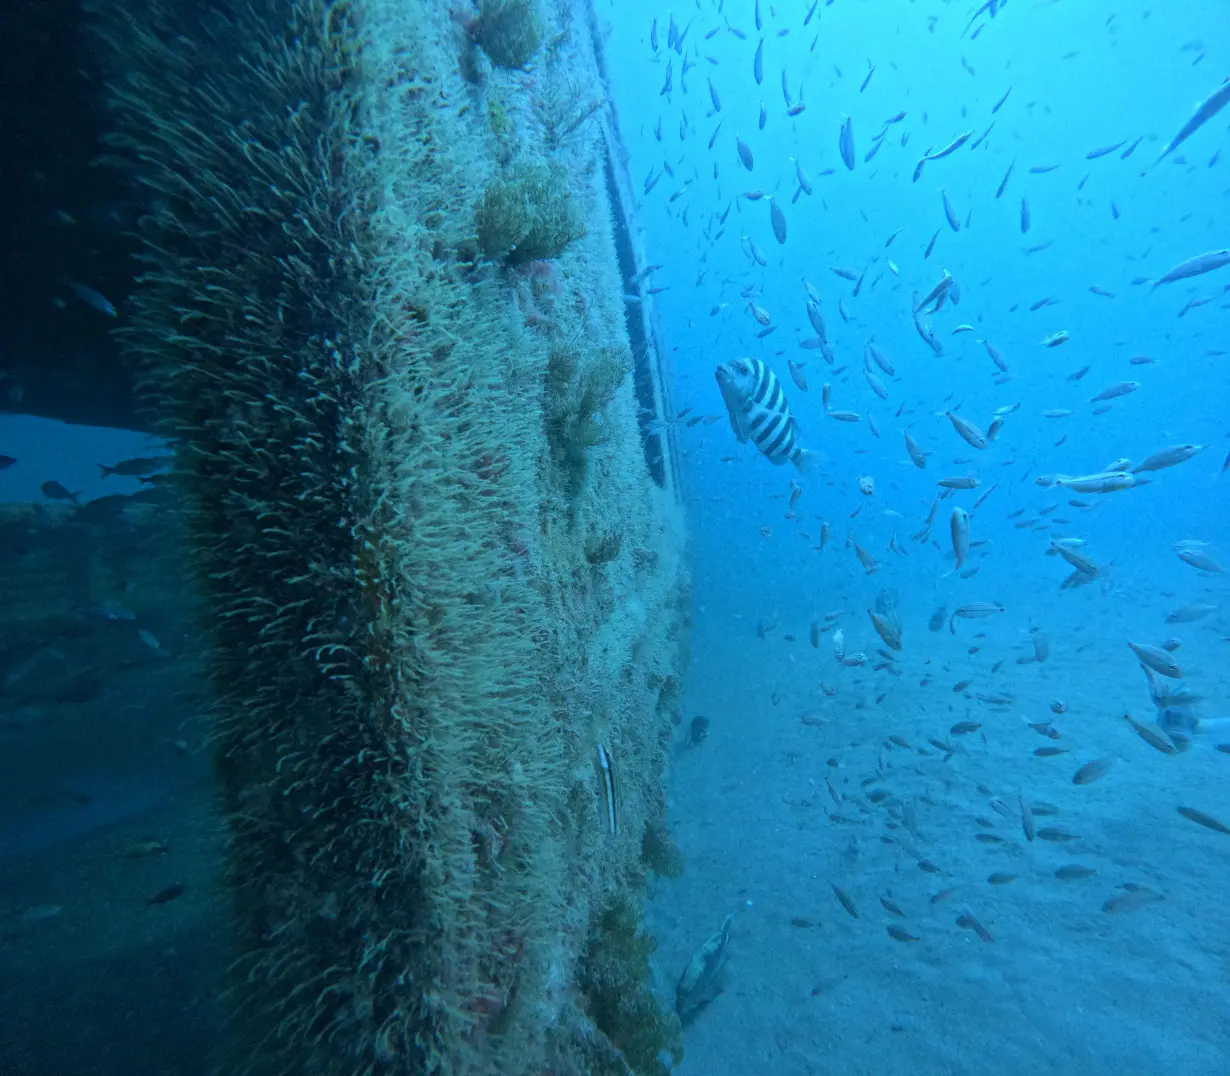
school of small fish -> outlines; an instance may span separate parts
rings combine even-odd
[[[1046,868],[1055,885],[1100,886],[1090,905],[1111,916],[1163,902],[1167,894],[1128,876],[1081,837],[1080,812],[1088,786],[1114,784],[1123,757],[1147,764],[1216,737],[1221,724],[1196,716],[1204,697],[1190,688],[1178,638],[1123,638],[1121,663],[1148,717],[1116,713],[1098,753],[1067,746],[1069,703],[1053,693],[1047,714],[1030,714],[1009,731],[1017,700],[1004,672],[1048,666],[1053,635],[1033,624],[1010,651],[982,626],[1022,616],[975,581],[1005,523],[1037,538],[1037,558],[1019,569],[1027,585],[1114,592],[1114,566],[1099,554],[1099,509],[1109,496],[1168,482],[1173,467],[1205,467],[1211,483],[1230,466],[1208,467],[1207,447],[1152,418],[1175,383],[1201,391],[1124,340],[1094,339],[1062,315],[1078,302],[1140,305],[1190,287],[1178,318],[1205,306],[1230,311],[1230,283],[1224,283],[1230,250],[1217,247],[1170,262],[1146,250],[1148,271],[1118,283],[1114,265],[1078,297],[1060,291],[1008,302],[975,276],[932,266],[978,229],[1010,191],[1012,232],[1024,264],[1066,237],[1045,238],[1057,186],[1070,174],[1079,205],[1093,206],[1089,180],[1101,191],[1169,166],[1178,177],[1198,167],[1179,147],[1217,162],[1227,132],[1212,122],[1230,102],[1230,82],[1210,75],[1210,92],[1187,116],[1178,110],[1168,142],[1152,132],[1118,130],[1076,159],[1014,160],[983,183],[985,205],[973,204],[950,182],[988,140],[1010,139],[1034,107],[1007,83],[991,87],[964,55],[960,61],[974,88],[959,125],[934,127],[923,99],[871,121],[860,98],[881,66],[872,61],[850,81],[841,58],[826,53],[822,19],[835,0],[815,0],[798,9],[697,0],[695,17],[682,27],[669,15],[664,44],[655,19],[649,34],[653,56],[668,72],[658,100],[667,116],[688,94],[687,75],[704,62],[712,133],[693,139],[694,110],[680,128],[681,147],[668,147],[659,118],[645,197],[662,176],[691,173],[686,204],[664,208],[700,252],[696,291],[703,292],[715,330],[709,354],[734,439],[774,465],[794,463],[785,518],[815,556],[840,556],[856,578],[899,569],[925,573],[951,598],[936,608],[927,627],[968,641],[968,670],[922,657],[891,586],[881,589],[873,607],[835,609],[813,619],[806,640],[833,665],[817,688],[822,700],[866,710],[883,702],[897,679],[951,689],[965,711],[922,741],[893,732],[863,737],[875,764],[858,775],[840,755],[827,759],[828,821],[837,827],[868,828],[939,885],[929,896],[910,883],[877,895],[890,940],[907,945],[927,940],[920,907],[956,900],[951,926],[993,944],[994,896],[946,862],[927,831],[941,804],[931,791],[951,762],[1006,736],[1062,774],[1022,789],[989,775],[975,785],[968,837],[1018,865],[986,874],[985,883],[1000,888],[1018,880],[1021,851],[1051,846],[1082,858]],[[985,376],[996,391],[1044,385],[1056,404],[1025,415],[1018,400],[976,411],[950,390],[939,408],[910,398],[903,372],[955,356],[966,365],[959,381]],[[1213,542],[1193,536],[1173,545],[1173,555],[1194,571],[1200,599],[1173,602],[1166,624],[1198,624],[1226,609],[1216,591],[1226,570]],[[858,214],[880,237],[860,250],[836,250],[796,218],[799,199],[819,199],[829,213]],[[858,183],[936,184],[932,220],[881,220],[886,201],[861,202]],[[934,491],[907,545],[895,532],[916,509],[895,501],[896,474],[934,473]],[[1116,459],[1082,456],[1075,425],[1120,414]],[[959,37],[969,44],[1026,11],[1007,0],[990,0],[976,8]],[[1171,816],[1217,840],[1230,823],[1200,804],[1179,803]],[[868,914],[854,879],[829,878],[832,899],[854,921]],[[1063,470],[1043,470],[1035,447],[1047,429],[1060,430],[1051,446],[1067,455]],[[833,730],[841,712],[811,705],[798,719],[811,729]],[[691,428],[719,421],[688,407],[674,418]],[[1128,195],[1097,195],[1117,222]],[[843,451],[865,457],[854,471],[832,465]],[[1075,387],[1095,366],[1106,379],[1090,389]],[[883,518],[894,526],[886,546],[872,540]],[[870,438],[860,445],[815,415]],[[756,625],[761,640],[777,633],[776,618]],[[721,464],[746,464],[749,454],[727,451]],[[802,32],[811,39],[805,49],[780,42]],[[751,103],[759,119],[740,128],[738,119]],[[832,543],[844,505],[844,542]],[[783,102],[769,101],[779,71]],[[820,411],[802,403],[819,387]],[[798,279],[798,291],[766,282]],[[720,34],[738,44],[708,47]],[[1066,572],[1055,578],[1043,556]],[[687,451],[713,450],[704,439]],[[770,522],[759,533],[777,541]]]

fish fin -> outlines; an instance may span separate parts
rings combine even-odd
[[[101,478],[106,478],[107,476],[115,473],[115,469],[101,464],[96,464],[101,473]]]
[[[790,456],[790,460],[801,474],[809,474],[814,466],[816,453],[801,448],[797,448]]]

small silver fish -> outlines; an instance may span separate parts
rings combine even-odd
[[[1153,290],[1163,284],[1204,274],[1230,264],[1230,249],[1222,249],[1207,252],[1186,260],[1176,265],[1153,283]]]
[[[785,216],[783,212],[774,198],[770,197],[770,207],[771,223],[774,234],[780,244],[785,244],[787,236],[787,224]]]
[[[996,603],[982,602],[973,602],[958,607],[952,614],[949,619],[950,632],[955,634],[955,619],[979,619],[988,617],[1005,611],[1004,607]]]
[[[110,317],[117,317],[117,311],[111,302],[103,295],[94,289],[75,281],[70,278],[65,278],[65,285],[83,302],[100,313]]]
[[[952,274],[945,270],[940,280],[922,300],[915,305],[915,310],[927,313],[936,313],[943,307],[950,289],[954,281]]]
[[[962,568],[968,555],[970,542],[969,519],[968,513],[962,507],[954,507],[950,522],[951,539],[953,551],[956,562],[954,571]]]
[[[100,470],[102,478],[112,475],[132,477],[144,477],[162,469],[173,460],[168,456],[160,457],[136,458],[123,460],[112,466],[97,464]]]
[[[1199,570],[1219,574],[1224,573],[1224,567],[1210,555],[1199,545],[1181,543],[1175,546],[1176,555],[1187,564]]]
[[[1188,806],[1178,806],[1177,810],[1179,814],[1198,824],[1216,832],[1230,835],[1230,827],[1218,819],[1199,809]]]
[[[849,171],[854,171],[856,162],[855,147],[852,126],[852,121],[851,117],[846,117],[842,125],[839,138],[839,148],[843,162]]]
[[[1132,488],[1143,483],[1130,472],[1107,472],[1099,474],[1075,477],[1067,476],[1056,476],[1055,484],[1082,493],[1106,493]]]
[[[869,616],[876,631],[887,646],[896,651],[902,651],[901,629],[894,616],[886,616],[871,610],[867,610]]]
[[[1230,102],[1230,79],[1227,79],[1219,86],[1202,102],[1176,135],[1164,148],[1155,163],[1159,163],[1183,142],[1213,117]]]
[[[1185,444],[1168,447],[1152,454],[1133,469],[1133,473],[1137,473],[1161,470],[1189,460],[1202,450],[1206,446],[1193,444]]]
[[[1128,645],[1144,666],[1164,676],[1176,679],[1183,679],[1183,673],[1169,652],[1162,648],[1148,644],[1137,643],[1129,640]]]
[[[787,364],[792,379],[797,386],[803,391],[807,391],[808,387],[808,383],[804,371],[806,364],[787,359]]]
[[[1072,783],[1078,785],[1090,784],[1098,780],[1109,772],[1114,762],[1114,758],[1106,757],[1094,760],[1081,766],[1075,773],[1072,779]]]
[[[1123,381],[1106,387],[1090,398],[1090,402],[1096,402],[1118,398],[1129,394],[1139,388],[1141,383],[1136,381]],[[1107,468],[1113,470],[1116,468]]]
[[[1111,914],[1137,910],[1150,904],[1159,902],[1165,899],[1163,895],[1147,888],[1142,886],[1127,886],[1123,886],[1127,891],[1110,898],[1103,904],[1101,909],[1104,913]]]
[[[973,915],[968,908],[963,908],[962,913],[955,921],[960,928],[972,930],[984,943],[993,943],[994,939],[988,930]]]
[[[953,412],[945,412],[960,436],[975,449],[985,449],[987,445],[986,437],[977,426]]]
[[[810,196],[813,192],[813,186],[810,178],[800,163],[797,159],[794,161],[796,169],[796,177],[800,190]]]
[[[904,434],[905,443],[908,455],[915,466],[919,469],[925,469],[926,465],[926,455],[920,447],[913,439],[907,430]]]
[[[1156,724],[1136,721],[1130,714],[1124,713],[1124,718],[1138,735],[1148,744],[1163,754],[1172,755],[1176,754],[1178,749],[1166,731]]]
[[[736,146],[738,155],[741,162],[749,172],[753,170],[754,164],[754,158],[751,149],[736,135]]]
[[[857,908],[852,899],[848,894],[834,883],[829,883],[839,902],[851,917],[856,919],[859,918]]]
[[[1177,608],[1165,617],[1167,624],[1190,623],[1200,620],[1216,611],[1219,607],[1215,605],[1204,603],[1194,603]]]
[[[945,215],[950,226],[954,232],[959,232],[961,228],[961,222],[945,190],[941,190],[942,201]]]

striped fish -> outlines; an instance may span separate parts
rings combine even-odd
[[[726,405],[733,432],[741,444],[750,440],[763,455],[776,465],[791,461],[800,471],[804,470],[808,453],[797,444],[797,427],[778,379],[762,360],[742,358],[717,366],[716,379]]]
[[[618,834],[621,809],[621,797],[614,762],[608,749],[599,743],[597,749],[598,770],[603,794],[603,814],[609,834],[614,837]]]

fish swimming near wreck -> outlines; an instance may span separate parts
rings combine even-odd
[[[809,453],[798,444],[798,431],[779,379],[762,360],[750,358],[741,358],[719,365],[715,375],[727,409],[732,429],[740,443],[750,440],[763,455],[777,466],[790,461],[801,471],[806,469]]]
[[[78,299],[98,312],[110,317],[117,317],[117,311],[113,304],[101,293],[66,276],[63,283],[73,292]]]
[[[1179,131],[1164,147],[1155,164],[1159,163],[1211,119],[1230,102],[1230,78],[1227,78],[1202,102],[1197,106],[1193,114],[1184,124]]]

